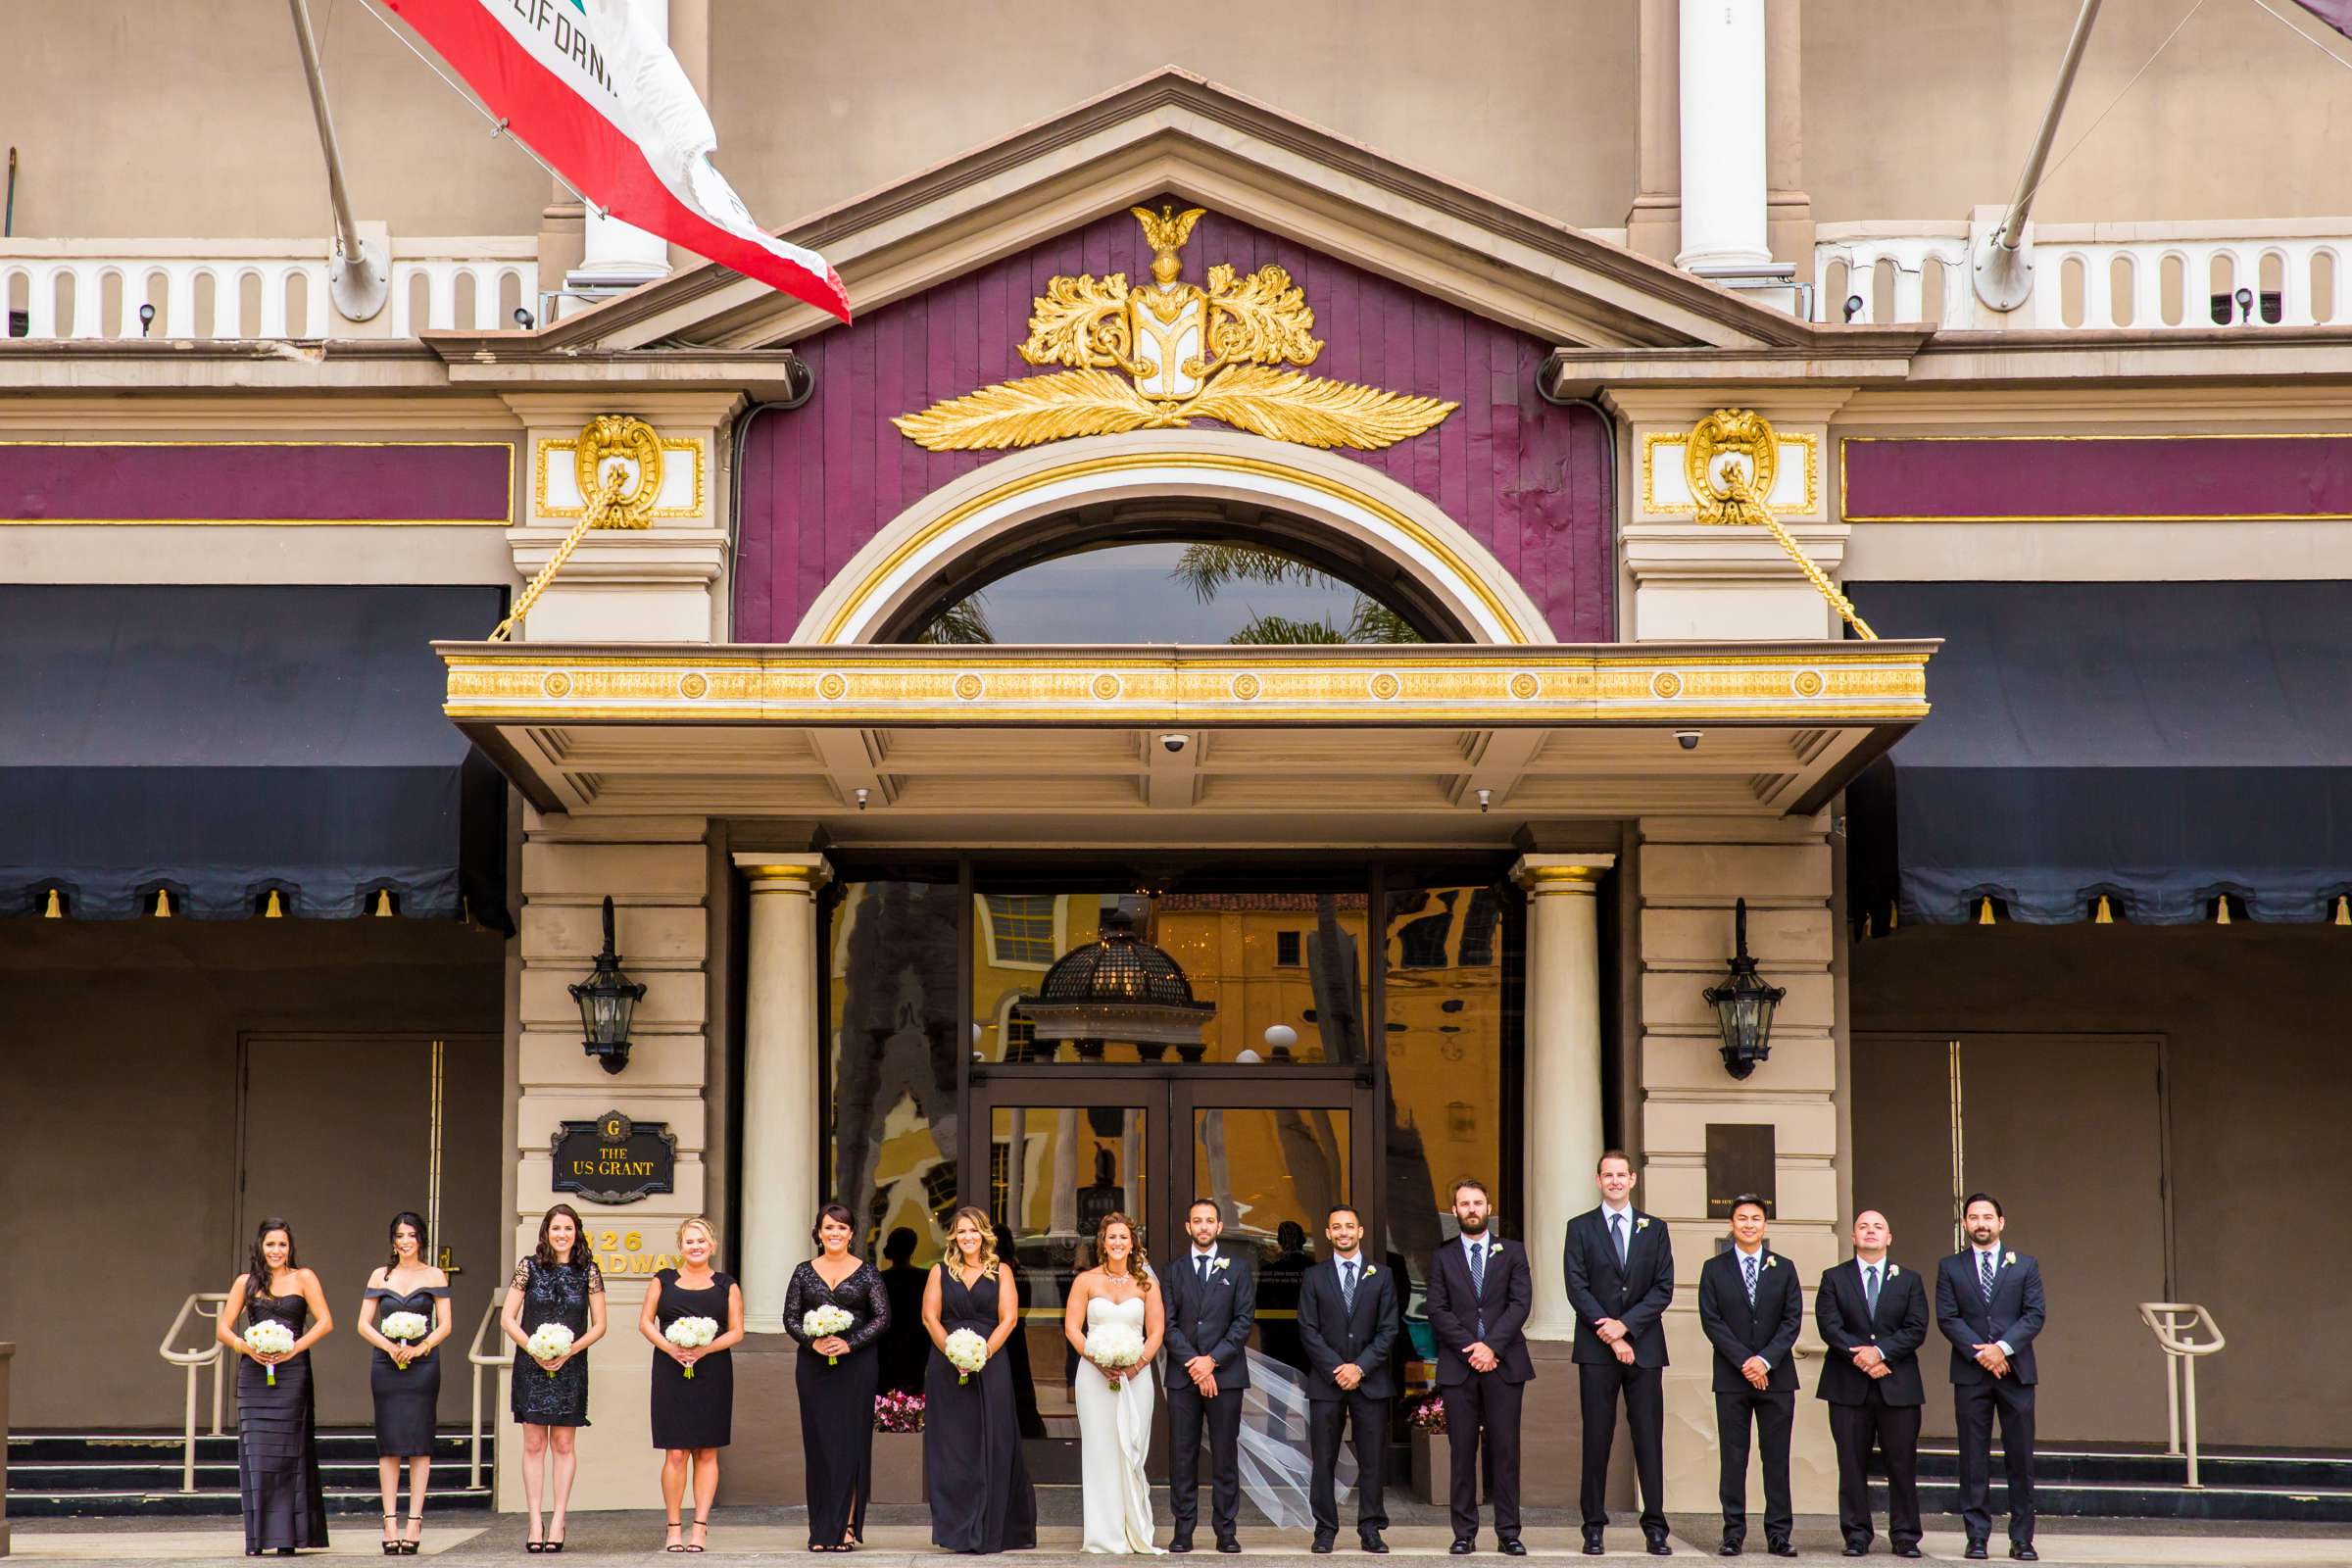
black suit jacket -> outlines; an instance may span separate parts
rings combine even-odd
[[[1998,1263],[1991,1302],[1986,1303],[1982,1290],[1974,1248],[1944,1258],[1939,1266],[1936,1287],[1936,1324],[1952,1344],[1950,1381],[1956,1386],[1993,1382],[1993,1376],[1975,1361],[1974,1344],[2007,1343],[2012,1375],[2020,1385],[2033,1386],[2037,1380],[2032,1344],[2044,1323],[2044,1296],[2036,1258],[2005,1249],[1996,1253]]]
[[[1635,1209],[1625,1267],[1620,1269],[1603,1210],[1597,1206],[1570,1220],[1566,1236],[1564,1263],[1567,1294],[1576,1314],[1572,1355],[1578,1363],[1614,1363],[1614,1349],[1599,1339],[1594,1326],[1604,1317],[1623,1321],[1636,1352],[1636,1365],[1662,1368],[1670,1363],[1662,1319],[1674,1293],[1674,1270],[1667,1225]]]
[[[1478,1376],[1465,1357],[1469,1346],[1482,1341],[1477,1329],[1483,1311],[1485,1326],[1483,1342],[1495,1353],[1503,1382],[1525,1383],[1535,1376],[1522,1329],[1532,1307],[1532,1280],[1524,1249],[1519,1243],[1494,1237],[1490,1230],[1487,1243],[1493,1250],[1484,1270],[1484,1296],[1474,1293],[1464,1244],[1458,1237],[1438,1249],[1429,1269],[1424,1307],[1438,1345],[1437,1382],[1442,1386],[1458,1385]]]
[[[1215,1382],[1221,1390],[1247,1388],[1250,1383],[1245,1348],[1255,1318],[1255,1274],[1249,1255],[1218,1244],[1217,1256],[1224,1266],[1213,1270],[1205,1286],[1199,1280],[1189,1240],[1181,1252],[1158,1275],[1166,1292],[1164,1343],[1171,1353],[1165,1366],[1169,1390],[1193,1388],[1183,1365],[1197,1355],[1207,1354],[1216,1362]]]
[[[1352,1311],[1348,1308],[1341,1288],[1339,1262],[1329,1259],[1312,1265],[1301,1278],[1298,1333],[1311,1371],[1304,1381],[1308,1398],[1318,1400],[1339,1400],[1348,1394],[1332,1378],[1339,1365],[1353,1363],[1364,1375],[1354,1392],[1388,1400],[1398,1395],[1393,1356],[1401,1322],[1392,1270],[1359,1255],[1358,1279]]]
[[[1827,1269],[1821,1278],[1816,1299],[1816,1322],[1828,1350],[1816,1396],[1832,1403],[1850,1405],[1866,1404],[1869,1389],[1877,1387],[1884,1403],[1892,1406],[1918,1406],[1926,1401],[1917,1353],[1930,1328],[1926,1288],[1919,1274],[1888,1260],[1883,1268],[1877,1314],[1871,1315],[1858,1258]],[[1853,1365],[1852,1352],[1865,1347],[1875,1347],[1885,1358],[1889,1375],[1876,1381]]]
[[[1736,1249],[1722,1251],[1704,1261],[1699,1273],[1698,1309],[1702,1327],[1714,1348],[1712,1386],[1716,1393],[1739,1393],[1752,1388],[1740,1370],[1751,1356],[1761,1355],[1768,1363],[1768,1388],[1773,1391],[1793,1391],[1799,1386],[1792,1353],[1802,1323],[1801,1290],[1795,1267],[1766,1248],[1758,1268],[1756,1299],[1752,1309],[1747,1300],[1742,1266]]]

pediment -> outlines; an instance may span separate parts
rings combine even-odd
[[[791,226],[785,236],[823,253],[847,282],[856,312],[862,314],[924,293],[1139,204],[1173,197],[1331,257],[1555,346],[1605,349],[1770,348],[1808,341],[1808,324],[1560,222],[1438,177],[1182,71],[1168,68],[968,154]],[[836,324],[827,316],[707,263],[539,332],[534,348],[612,351],[677,343],[737,351],[784,347]]]

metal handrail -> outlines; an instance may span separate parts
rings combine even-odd
[[[184,1300],[159,1347],[159,1353],[168,1363],[186,1369],[183,1443],[183,1492],[192,1493],[195,1489],[197,1381],[200,1370],[209,1365],[214,1370],[211,1437],[222,1436],[223,1347],[216,1338],[201,1350],[174,1350],[173,1345],[192,1314],[217,1321],[228,1298],[227,1292],[191,1293]]]
[[[2211,1313],[2202,1305],[2190,1303],[2143,1302],[2136,1307],[2141,1320],[2151,1330],[2165,1355],[2168,1403],[2168,1455],[2186,1454],[2186,1489],[2203,1489],[2199,1477],[2194,1365],[2197,1359],[2225,1348],[2226,1341]],[[2210,1339],[2195,1338],[2200,1331],[2210,1334]],[[2183,1408],[2185,1412],[2185,1446],[2183,1441]]]
[[[482,1381],[485,1370],[511,1366],[511,1355],[483,1354],[483,1342],[491,1324],[502,1312],[507,1293],[503,1289],[493,1292],[469,1345],[467,1358],[472,1370],[472,1384],[469,1394],[469,1420],[470,1424],[468,1489],[478,1489],[481,1485],[482,1404]]]

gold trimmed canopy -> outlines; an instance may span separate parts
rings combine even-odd
[[[1924,677],[1933,641],[1513,646],[1413,645],[1334,648],[435,644],[449,671],[445,710],[542,809],[855,817],[859,830],[914,814],[1003,821],[1176,809],[1407,818],[1481,807],[1562,815],[1811,811],[1929,711]]]

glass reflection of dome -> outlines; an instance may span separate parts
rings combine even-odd
[[[1216,1004],[1196,1000],[1184,970],[1166,951],[1143,939],[1130,912],[1116,908],[1104,914],[1100,938],[1061,956],[1043,977],[1036,1000],[1021,1003],[1021,1015],[1033,1024],[1038,1041],[1073,1041],[1082,1058],[1098,1059],[1109,1041],[1133,1042],[1146,1059],[1160,1059],[1171,1044],[1186,1061],[1200,1061],[1206,1053],[1201,1034]]]

